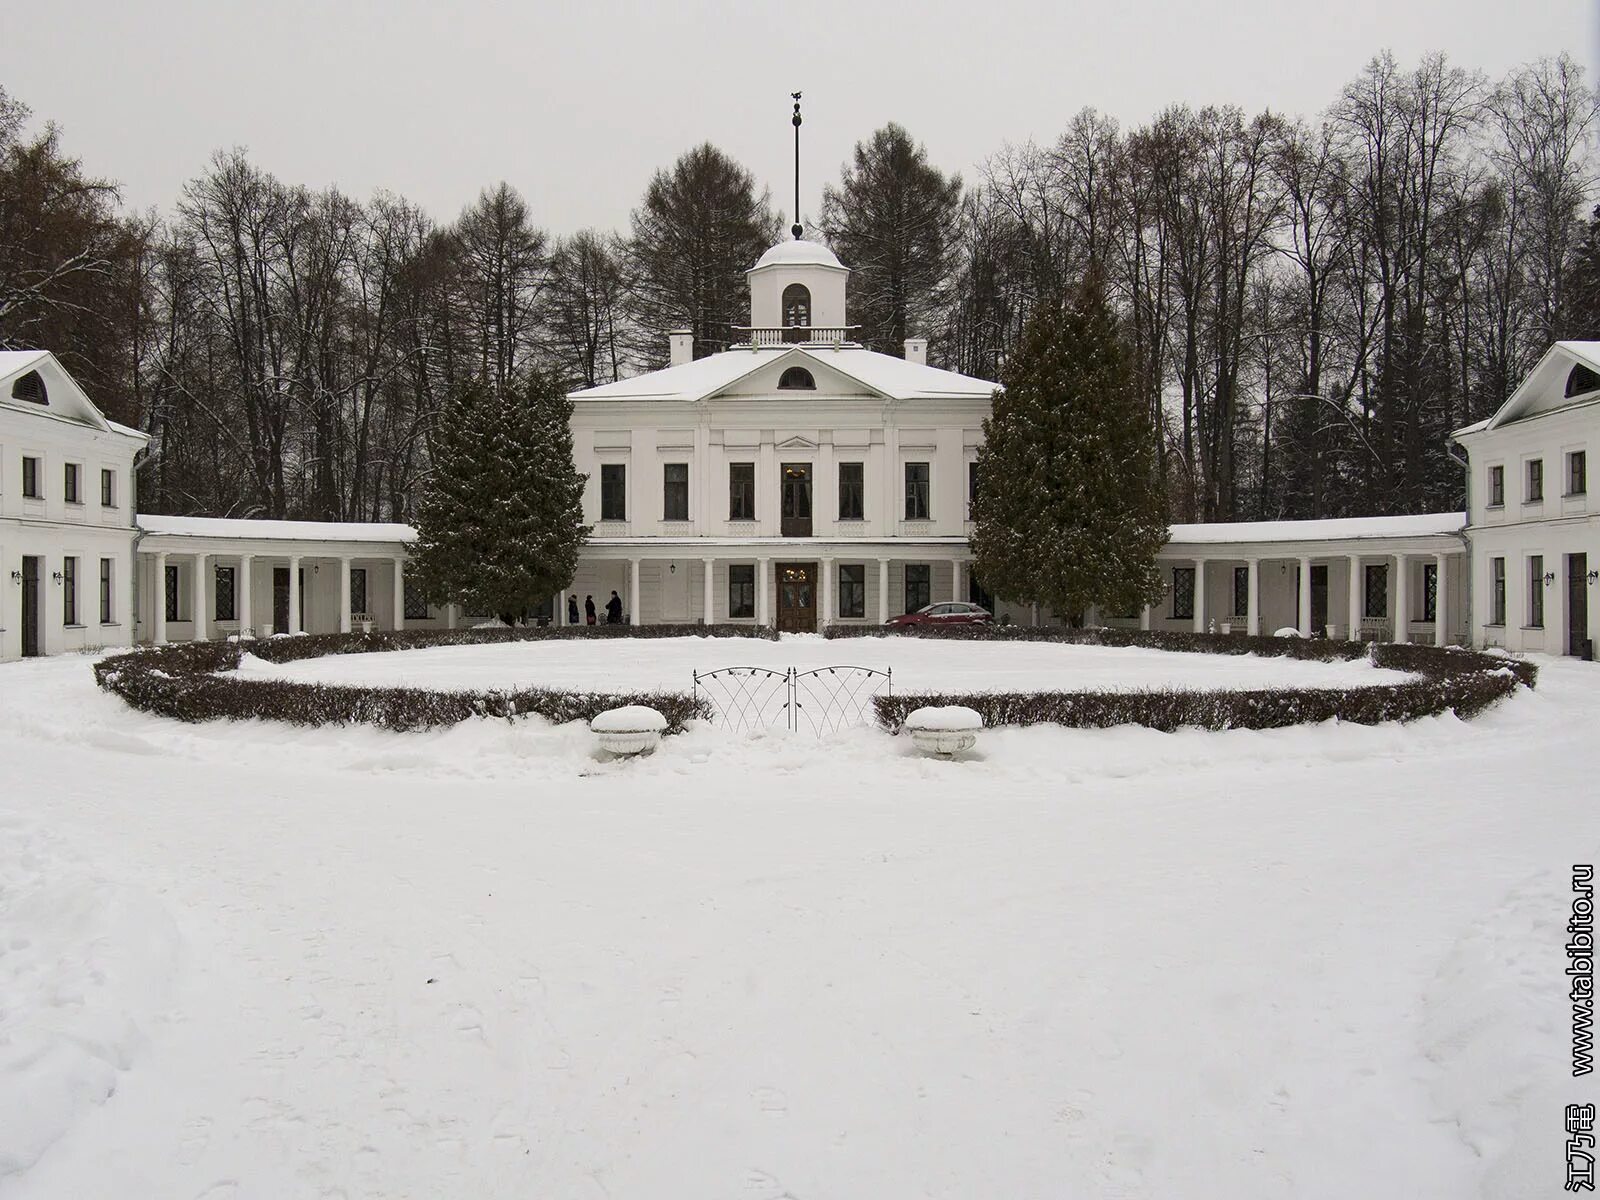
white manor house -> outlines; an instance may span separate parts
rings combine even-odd
[[[594,527],[571,591],[602,608],[616,590],[632,623],[753,623],[801,633],[839,622],[874,625],[934,602],[977,600],[1013,622],[1052,623],[1061,617],[987,596],[971,568],[968,515],[977,453],[995,384],[927,366],[925,340],[909,339],[900,358],[853,343],[846,313],[848,271],[823,244],[798,239],[774,245],[750,270],[751,312],[744,345],[695,360],[690,334],[672,333],[668,368],[572,394],[575,465],[588,476],[584,519]],[[1455,434],[1469,465],[1469,512],[1383,518],[1174,526],[1160,558],[1168,589],[1160,604],[1132,614],[1090,613],[1093,622],[1151,629],[1260,633],[1501,646],[1522,652],[1587,653],[1600,553],[1600,509],[1587,501],[1587,441],[1600,438],[1600,343],[1558,342],[1494,417]],[[0,660],[67,651],[250,634],[449,627],[487,617],[428,604],[405,582],[410,526],[137,515],[134,466],[146,435],[108,421],[48,351],[0,352]],[[547,616],[565,624],[568,592],[551,598]]]

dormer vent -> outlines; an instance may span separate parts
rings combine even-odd
[[[42,405],[48,405],[48,396],[47,389],[41,376],[36,370],[30,370],[13,381],[12,398]]]

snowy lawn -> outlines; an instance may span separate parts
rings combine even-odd
[[[251,656],[240,667],[242,674],[319,683],[426,687],[445,691],[544,686],[598,690],[690,690],[693,672],[731,666],[797,667],[801,669],[845,664],[892,670],[896,691],[971,690],[993,691],[1347,687],[1402,682],[1411,676],[1358,661],[1326,663],[1267,657],[1176,653],[1150,649],[1070,645],[1055,643],[939,641],[895,636],[828,640],[816,635],[785,635],[777,643],[749,638],[579,639],[440,647],[415,650],[329,656],[277,665]]]
[[[1447,715],[1402,727],[1327,726],[1266,732],[991,730],[972,761],[932,762],[875,729],[823,743],[798,735],[736,740],[699,727],[641,761],[597,763],[583,728],[482,720],[424,734],[162,721],[96,692],[83,657],[0,665],[0,1194],[8,1200],[126,1197],[822,1198],[942,1197],[1413,1198],[1560,1194],[1562,1103],[1593,1096],[1564,1076],[1563,977],[1569,864],[1598,857],[1600,667],[1550,662],[1535,693],[1524,692],[1469,725]],[[970,646],[979,657],[1041,647]],[[614,643],[619,659],[650,644]]]

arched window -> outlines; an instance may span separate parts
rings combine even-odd
[[[15,381],[12,390],[12,398],[44,405],[48,405],[47,389],[38,371],[29,371]]]
[[[1565,388],[1565,397],[1571,397],[1600,389],[1600,374],[1581,364],[1576,364],[1572,369],[1568,376]]]
[[[784,337],[785,342],[799,342],[805,340],[807,335],[800,330],[808,331],[811,324],[811,299],[809,290],[804,284],[794,283],[787,286],[782,295],[783,324],[787,328]]]
[[[780,378],[778,385],[779,390],[815,390],[814,378],[808,370],[803,367],[795,366],[785,370]]]

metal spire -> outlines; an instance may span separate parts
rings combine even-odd
[[[797,240],[801,239],[803,231],[800,212],[800,129],[802,122],[800,101],[802,93],[798,91],[791,94],[794,101],[792,121],[795,133],[795,222],[791,230],[793,237]]]

